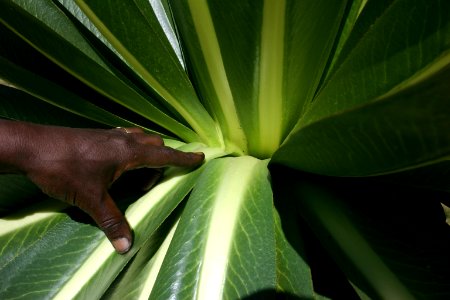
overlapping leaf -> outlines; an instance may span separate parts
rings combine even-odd
[[[75,1],[102,34],[133,70],[137,74],[172,108],[185,119],[201,138],[196,140],[208,143],[212,146],[220,146],[220,134],[215,123],[201,104],[191,84],[165,34],[149,3],[144,1],[127,2],[114,0],[102,1],[81,1]],[[129,26],[122,26],[125,21]],[[141,34],[146,31],[146,35]]]
[[[296,268],[301,266],[297,258],[292,260],[293,251],[279,232],[279,222],[273,212],[272,194],[268,180],[267,162],[250,157],[217,159],[209,164],[200,178],[188,201],[163,262],[150,297],[156,299],[171,297],[206,299],[241,298],[263,292],[273,293],[280,291],[310,295],[310,290],[301,290],[299,286],[292,286],[279,274],[283,274],[288,278],[294,278],[304,271]],[[289,262],[277,258],[290,257]]]
[[[434,193],[424,190],[360,180],[347,180],[323,182],[308,178],[290,180],[290,186],[296,186],[291,193],[298,205],[299,213],[303,216],[353,284],[357,286],[357,291],[362,292],[361,298],[404,299],[445,299],[449,294],[448,273],[449,267],[448,252],[450,248],[450,231],[439,203],[430,199],[437,197]]]
[[[141,115],[166,128],[188,141],[199,141],[198,136],[191,130],[167,115],[156,107],[139,93],[114,74],[110,66],[106,63],[102,59],[85,39],[68,17],[50,0],[41,1],[36,5],[28,1],[8,1],[0,2],[1,22],[16,32],[45,55],[85,83],[97,90],[102,94]]]
[[[432,163],[445,158],[450,154],[448,149],[449,143],[447,132],[450,113],[450,95],[448,87],[450,59],[450,8],[447,1],[418,1],[413,7],[406,1],[396,1],[388,7],[361,38],[355,46],[318,94],[310,108],[300,120],[296,128],[285,143],[274,156],[274,160],[305,170],[322,174],[346,176],[370,175],[390,172],[395,172]],[[410,17],[407,22],[398,22],[399,17],[405,13],[405,9]]]
[[[128,261],[175,208],[190,190],[194,184],[202,168],[191,172],[174,168],[167,173],[167,179],[139,200],[130,206],[126,213],[127,219],[136,233],[133,250],[125,256],[117,255],[109,242],[99,229],[91,225],[85,225],[72,219],[66,214],[59,213],[53,208],[40,210],[32,209],[17,216],[6,217],[2,222],[2,229],[0,237],[2,243],[0,272],[4,278],[0,292],[1,298],[26,297],[33,299],[37,297],[64,299],[71,298],[100,297]],[[222,155],[222,151],[215,149],[201,149],[206,153],[207,159]],[[191,150],[198,149],[198,145],[192,145],[180,149]],[[46,277],[39,277],[45,273]]]
[[[274,159],[305,170],[330,175],[350,176],[373,175],[390,172],[397,172],[430,164],[446,159],[450,154],[450,141],[447,131],[450,124],[450,91],[448,83],[450,79],[450,67],[443,70],[417,85],[380,100],[347,112],[329,117],[301,129],[279,150]]]
[[[192,75],[192,79],[201,92],[202,100],[221,125],[228,143],[254,156],[267,158],[276,150],[314,94],[324,69],[344,12],[346,1],[260,1],[221,2],[212,1],[173,1],[172,5],[183,44],[186,50],[189,69]]]
[[[267,158],[276,152],[271,161],[315,173],[351,176],[399,173],[399,177],[385,176],[385,180],[415,180],[435,188],[447,189],[450,115],[450,5],[446,0],[314,1],[265,0],[232,2],[201,0],[167,1],[72,0],[0,1],[1,22],[63,69],[105,97],[105,104],[100,108],[80,97],[75,85],[65,84],[35,67],[12,60],[1,60],[0,82],[23,90],[2,94],[2,100],[42,101],[109,126],[127,126],[132,124],[107,111],[109,101],[113,101],[163,127],[186,142],[199,141],[226,149],[191,146],[184,150],[203,150],[209,159],[230,154],[247,154]],[[268,297],[280,292],[308,299],[316,297],[308,263],[303,256],[301,234],[288,236],[284,229],[292,224],[280,218],[274,208],[267,163],[248,156],[214,159],[194,172],[169,170],[167,179],[128,209],[127,216],[136,233],[135,245],[130,253],[119,257],[97,228],[70,219],[64,212],[31,210],[24,216],[15,215],[2,220],[0,270],[4,280],[0,285],[0,298],[18,297],[92,298],[217,298]],[[406,299],[428,293],[427,270],[409,274],[420,263],[391,263],[403,259],[376,250],[385,247],[398,254],[400,248],[381,242],[369,243],[361,231],[362,218],[348,218],[345,205],[338,204],[342,196],[308,183],[292,182],[302,208],[301,212],[339,259],[346,259],[342,265],[362,296],[371,295]],[[9,102],[0,104],[0,115],[26,120],[28,113],[24,109],[17,115]],[[168,217],[195,185],[181,214]],[[408,284],[414,280],[424,282],[417,289]],[[180,142],[168,141],[169,146],[178,147]],[[295,202],[290,196],[278,200]]]
[[[6,60],[0,57],[0,76],[8,79],[8,83],[12,85],[16,88],[26,92],[41,100],[79,116],[89,119],[98,123],[111,126],[134,127],[139,125],[132,122],[128,121],[113,114],[106,110],[99,107],[71,92],[37,75],[10,63]],[[7,101],[11,100],[3,98]],[[38,100],[34,99],[35,103]]]

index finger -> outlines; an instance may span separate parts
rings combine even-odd
[[[143,145],[143,147],[139,147],[138,153],[135,153],[134,160],[128,164],[127,170],[142,167],[146,167],[159,168],[168,166],[187,167],[194,167],[199,165],[203,162],[205,157],[204,153],[200,152],[185,152],[178,150],[165,146],[152,146],[150,147]]]

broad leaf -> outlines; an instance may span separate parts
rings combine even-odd
[[[397,172],[434,163],[441,160],[446,160],[450,153],[450,137],[448,133],[450,114],[450,65],[435,74],[431,74],[428,78],[396,93],[350,110],[339,113],[310,124],[298,130],[274,156],[273,161],[291,165],[304,170],[328,175],[349,176],[374,175],[391,172]]]
[[[275,151],[295,123],[298,117],[314,94],[324,68],[342,17],[346,1],[245,1],[235,2],[199,1],[173,1],[172,5],[181,37],[187,53],[187,61],[193,76],[192,80],[201,93],[203,101],[213,116],[218,120],[229,144],[257,157],[267,158]]]
[[[92,297],[96,298],[101,296],[127,262],[146,241],[151,233],[155,231],[190,191],[196,180],[203,168],[201,167],[194,171],[171,169],[167,179],[155,187],[138,201],[129,207],[127,211],[126,216],[131,226],[136,232],[134,243],[134,247],[125,256],[117,255],[105,236],[103,237],[100,244],[89,257],[63,286],[59,287],[59,290],[55,297],[57,299],[64,299],[71,298],[84,299],[87,297]],[[189,146],[181,148],[187,151],[202,150],[208,159],[224,154],[216,149],[202,149],[195,145],[187,145]]]
[[[312,106],[299,124],[300,128],[329,116],[349,110],[383,97],[401,87],[409,86],[417,81],[415,77],[427,77],[429,73],[442,68],[449,63],[448,55],[450,36],[450,2],[438,0],[426,1],[417,1],[413,6],[408,0],[398,0],[388,6],[384,5],[384,10],[370,25],[364,35],[360,38],[330,79],[317,95]],[[408,16],[407,21],[399,21],[404,14]]]
[[[169,231],[165,231],[165,236],[161,235],[154,239],[151,238],[146,242],[133,259],[127,266],[122,275],[113,283],[111,287],[103,297],[105,299],[148,299],[151,292],[164,259],[178,223],[173,224],[169,223],[174,226]],[[164,241],[159,241],[162,237],[164,237]]]
[[[21,176],[2,178],[4,213],[0,222],[0,294],[0,298],[112,299],[231,298],[268,298],[281,296],[312,299],[327,299],[320,295],[316,261],[310,247],[312,230],[344,272],[334,274],[331,260],[323,263],[329,280],[345,287],[355,296],[345,275],[361,298],[448,298],[448,277],[449,230],[442,208],[448,207],[450,140],[448,132],[450,116],[450,2],[443,0],[314,0],[253,0],[223,1],[201,0],[6,0],[0,2],[0,116],[42,123],[84,127],[137,125],[173,137],[164,144],[187,151],[204,151],[208,160],[195,170],[169,168],[162,182],[126,209],[127,218],[135,232],[135,244],[128,254],[118,256],[102,232],[89,220],[80,219],[72,208],[45,207],[47,201],[13,214],[8,213],[27,202],[18,193],[37,201],[36,188]],[[278,163],[312,173],[340,176],[373,176],[366,180],[333,178],[283,170],[281,179],[271,181],[268,164],[274,169]],[[382,181],[409,184],[408,188],[380,185]],[[444,190],[438,193],[410,188],[418,186]]]
[[[448,88],[450,57],[449,53],[450,33],[450,7],[445,7],[450,3],[439,1],[431,1],[421,2],[412,7],[405,1],[396,1],[392,5],[386,6],[384,11],[363,36],[319,93],[308,111],[300,121],[288,140],[274,156],[275,160],[309,171],[331,175],[370,175],[379,173],[396,171],[432,162],[448,155],[446,132],[450,98]],[[410,22],[398,22],[398,18],[409,9]]]
[[[1,242],[0,257],[0,271],[2,278],[0,285],[0,298],[5,299],[19,298],[26,299],[32,299],[53,297],[59,288],[78,268],[80,263],[86,259],[97,245],[103,233],[93,226],[74,221],[65,213],[57,212],[63,205],[58,202],[52,201],[51,203],[39,204],[39,208],[32,208],[18,214],[8,216],[0,220],[0,238]]]
[[[174,291],[180,296],[184,297],[188,294],[193,293],[199,296],[206,294],[208,299],[215,294],[223,293],[222,297],[234,298],[249,294],[269,296],[281,294],[309,297],[313,295],[310,271],[308,266],[285,238],[278,214],[272,207],[267,177],[266,162],[258,162],[259,166],[248,164],[256,159],[246,157],[238,159],[220,159],[210,164],[202,175],[189,199],[181,221],[173,227],[157,251],[155,247],[161,243],[153,241],[142,248],[123,276],[107,295],[107,298],[147,299],[151,295],[156,298],[165,297],[164,286],[184,283],[192,288]],[[263,269],[273,276],[266,290],[258,288],[253,291],[251,286],[262,284],[252,279],[252,274],[260,273],[254,268]],[[244,175],[243,170],[247,173],[257,173],[256,178],[250,178],[249,186],[242,192],[230,189],[244,178],[231,175],[237,173]],[[183,252],[183,265],[187,273],[181,278],[173,274],[174,270],[181,266],[176,261]],[[184,240],[192,232],[196,232],[194,240]],[[230,242],[222,239],[231,235],[232,245],[226,245]],[[217,219],[214,214],[221,214],[218,224],[213,224]],[[208,264],[213,264],[212,270],[206,269]],[[213,283],[218,284],[217,288],[210,288]],[[208,278],[214,273],[219,278]],[[218,282],[223,281],[227,282],[223,286]],[[273,210],[273,219],[269,217]],[[200,253],[209,253],[206,257]],[[204,194],[212,194],[208,198]],[[198,260],[202,260],[197,267]]]
[[[286,238],[283,228],[291,228],[291,223],[283,227],[279,216],[276,210],[274,210],[275,229],[276,239],[276,267],[277,277],[276,290],[280,293],[286,294],[286,297],[295,295],[296,297],[309,298],[314,296],[313,285],[310,268],[307,261],[304,257],[302,236],[297,230],[295,233],[295,245],[292,245],[294,241]]]
[[[173,296],[206,299],[239,298],[250,295],[262,289],[275,289],[276,278],[274,220],[270,218],[272,207],[272,200],[270,186],[267,180],[266,162],[248,157],[218,159],[210,163],[200,178],[189,199],[156,280],[150,299],[161,299]]]
[[[29,297],[33,300],[37,297],[49,297],[58,299],[94,297],[100,297],[128,261],[175,208],[191,189],[203,167],[193,171],[172,169],[167,172],[167,178],[155,188],[127,208],[126,216],[131,226],[136,233],[133,249],[128,254],[123,256],[116,254],[109,242],[102,232],[96,227],[71,220],[67,214],[58,213],[54,208],[44,208],[41,213],[32,208],[17,216],[13,215],[2,219],[2,230],[0,234],[2,249],[0,272],[4,278],[0,292],[1,298],[22,297]],[[207,159],[222,155],[222,151],[215,149],[202,149],[195,145],[188,145],[180,149],[191,150],[200,149],[206,153]],[[33,276],[39,276],[45,268],[46,278],[36,281],[40,288],[26,283],[30,280],[34,282]],[[55,257],[60,257],[60,263],[56,262],[50,263],[46,261]],[[12,270],[20,266],[21,273]],[[54,206],[60,202],[53,202]],[[50,264],[55,267],[49,269]],[[35,240],[38,234],[40,239]]]

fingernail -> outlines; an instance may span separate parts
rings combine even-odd
[[[202,152],[194,152],[194,154],[201,155],[203,156],[205,154]]]
[[[116,251],[121,254],[128,252],[131,247],[131,245],[130,241],[126,238],[120,238],[112,241],[112,244]]]

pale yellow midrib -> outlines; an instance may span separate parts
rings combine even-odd
[[[124,59],[126,59],[126,63],[146,82],[151,86],[153,90],[157,93],[175,109],[192,127],[197,134],[201,137],[203,142],[207,143],[209,142],[216,146],[218,145],[216,140],[211,140],[211,137],[217,139],[217,137],[212,137],[210,133],[209,134],[211,128],[204,128],[190,112],[182,105],[180,103],[160,82],[156,80],[138,60],[128,50],[101,21],[84,1],[76,0],[77,4],[92,21],[95,25],[107,39],[109,42]],[[205,109],[205,115],[209,116]],[[217,132],[217,128],[214,128],[214,132]]]
[[[232,151],[240,149],[241,154],[247,153],[247,140],[240,123],[231,89],[228,80],[215,30],[207,2],[204,0],[190,0],[188,4],[192,17],[193,22],[204,58],[218,101],[223,117],[225,120],[225,124],[221,124],[221,127],[227,127],[228,130],[224,130],[229,134],[223,138],[228,143],[227,147]]]
[[[229,254],[232,245],[235,228],[239,215],[241,206],[246,198],[246,191],[249,185],[255,177],[256,168],[260,167],[262,162],[252,157],[247,156],[233,159],[233,164],[226,166],[226,169],[220,175],[222,179],[215,194],[214,205],[212,210],[211,219],[208,230],[206,244],[204,250],[196,299],[201,300],[218,300],[222,299],[224,282],[226,277]]]
[[[285,26],[285,13],[286,5],[285,0],[264,0],[261,42],[261,51],[258,105],[259,143],[257,149],[259,149],[258,157],[270,157],[279,147],[282,139],[283,105],[283,76]]]

